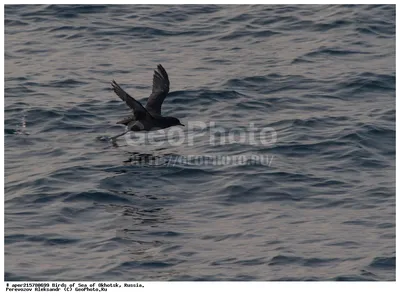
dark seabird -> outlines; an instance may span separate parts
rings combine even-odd
[[[149,131],[163,129],[173,126],[179,125],[184,126],[176,117],[165,117],[161,115],[161,106],[169,91],[170,82],[167,73],[160,63],[154,71],[152,92],[148,99],[145,107],[127,93],[113,80],[111,84],[115,93],[132,109],[133,115],[132,115],[116,123],[119,124],[123,124],[127,126],[127,130],[123,133],[112,138],[114,140],[130,131]]]

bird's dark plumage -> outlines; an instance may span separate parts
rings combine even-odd
[[[125,101],[128,106],[132,109],[136,120],[139,120],[144,119],[147,117],[152,118],[152,117],[149,112],[145,109],[141,103],[137,101],[127,93],[113,80],[112,83],[113,89],[116,94],[124,101]]]
[[[169,78],[167,73],[160,63],[154,71],[153,80],[152,92],[148,99],[145,108],[141,103],[137,101],[127,93],[113,80],[111,84],[115,93],[132,109],[133,113],[134,114],[116,123],[127,125],[129,129],[140,130],[145,130],[147,131],[157,129],[162,129],[176,125],[182,125],[178,119],[173,117],[165,117],[161,116],[161,106],[169,91],[170,83]]]
[[[168,75],[164,68],[159,64],[154,72],[153,79],[153,83],[152,92],[150,96],[147,101],[146,108],[150,113],[155,114],[161,115],[161,106],[169,91],[170,84]]]

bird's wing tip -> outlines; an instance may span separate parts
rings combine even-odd
[[[114,88],[118,88],[119,86],[117,82],[113,79],[111,83],[112,87]]]

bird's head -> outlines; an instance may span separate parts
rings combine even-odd
[[[180,120],[174,117],[162,117],[163,124],[162,124],[164,127],[165,128],[173,126],[184,126],[180,121]]]
[[[171,126],[186,126],[182,124],[179,119],[178,119],[174,117],[170,117],[170,120]]]

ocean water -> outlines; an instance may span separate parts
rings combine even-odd
[[[305,6],[200,6],[119,6],[5,5],[5,116],[4,131],[5,153],[5,280],[14,280],[158,280],[395,280],[395,5]],[[112,91],[110,83],[113,78],[130,94],[143,103],[151,91],[153,69],[160,63],[167,69],[171,83],[170,93],[163,105],[163,114],[177,117],[186,125],[183,131],[184,141],[181,145],[140,140],[138,135],[121,138],[114,145],[109,138],[125,129],[116,123],[131,112]],[[277,140],[268,144],[240,139],[249,135],[252,124],[257,131],[266,127]],[[225,142],[213,142],[213,130],[224,130],[229,136],[236,129],[236,137]],[[202,156],[225,162],[205,162]],[[193,126],[194,121],[205,123],[205,127]],[[235,162],[235,156],[241,156],[243,162]]]

